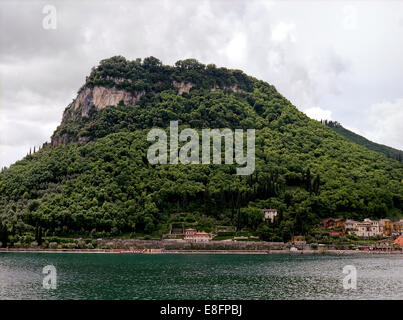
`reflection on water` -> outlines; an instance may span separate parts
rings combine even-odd
[[[75,253],[0,253],[0,299],[403,299],[403,257],[399,255],[353,255],[349,256],[287,255],[191,255],[180,254],[172,255],[89,254]],[[57,290],[47,290],[42,287],[43,276],[42,270],[45,265],[54,265],[57,270]],[[354,265],[357,269],[357,290],[343,290],[342,279],[346,276],[342,272],[344,265]]]

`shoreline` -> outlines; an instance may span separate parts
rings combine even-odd
[[[162,255],[169,254],[247,254],[245,255],[252,254],[258,255],[269,254],[267,255],[276,254],[281,254],[298,255],[302,254],[321,255],[351,255],[356,254],[363,255],[403,255],[403,252],[399,250],[389,251],[381,251],[373,250],[375,251],[359,250],[300,250],[296,251],[284,250],[169,250],[145,252],[136,252],[128,250],[112,249],[49,249],[27,248],[19,249],[21,248],[0,248],[0,253],[8,253],[6,252],[15,253],[72,253],[111,254],[129,254],[138,255],[151,254],[153,255],[158,254]]]

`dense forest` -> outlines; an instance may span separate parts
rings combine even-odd
[[[171,224],[182,223],[208,232],[219,226],[231,226],[239,230],[251,230],[265,240],[286,241],[294,234],[313,234],[320,220],[327,217],[362,218],[401,217],[403,208],[403,163],[349,141],[330,128],[306,116],[267,83],[246,75],[242,71],[219,68],[214,65],[204,65],[193,59],[179,61],[173,66],[167,66],[154,57],[129,61],[122,57],[114,57],[102,61],[94,68],[79,92],[97,87],[115,88],[133,94],[145,92],[136,104],[126,105],[122,100],[118,105],[99,109],[92,107],[86,117],[70,105],[65,110],[62,122],[53,135],[52,142],[63,136],[65,143],[53,144],[45,143],[41,149],[30,153],[23,159],[3,170],[0,176],[0,240],[5,245],[7,237],[22,237],[30,234],[39,241],[44,236],[60,236],[77,235],[89,237],[113,237],[125,234],[133,235],[144,234],[158,236],[168,231]],[[168,128],[170,120],[179,120],[181,130],[186,127],[198,129],[207,128],[256,129],[256,171],[250,176],[239,176],[235,174],[236,165],[151,165],[146,158],[147,150],[151,143],[145,138],[152,127]],[[276,208],[280,212],[274,224],[263,223],[262,208]],[[192,83],[190,90],[180,93],[174,83]]]
[[[403,162],[403,151],[384,145],[373,142],[345,128],[339,123],[336,121],[326,120],[322,120],[321,123],[331,128],[335,131],[349,140],[365,147],[371,150],[383,153],[389,157],[397,160]]]

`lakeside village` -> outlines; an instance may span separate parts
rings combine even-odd
[[[92,252],[135,253],[260,253],[285,253],[289,252],[310,253],[353,253],[357,252],[378,253],[403,253],[403,219],[392,221],[388,219],[372,220],[367,218],[362,221],[329,218],[322,221],[317,230],[322,236],[319,241],[300,235],[293,235],[288,243],[263,241],[258,236],[242,230],[238,231],[233,227],[218,227],[212,232],[208,232],[187,226],[182,222],[180,227],[171,225],[168,233],[162,235],[162,239],[117,238],[113,239],[64,239],[67,241],[45,243],[40,246],[34,243],[30,246],[21,246],[15,245],[10,248],[2,248],[0,251],[34,251],[38,250]],[[269,225],[274,225],[278,213],[276,209],[262,209],[264,221]]]
[[[308,244],[304,236],[300,235],[294,235],[289,243],[283,244],[292,251],[308,249],[318,249],[318,247],[333,247],[333,249],[368,250],[373,251],[380,250],[382,251],[403,250],[403,219],[396,221],[392,221],[388,219],[372,220],[367,218],[362,221],[347,220],[340,218],[337,219],[329,218],[321,221],[321,229],[329,234],[330,238],[336,240],[325,244]],[[174,233],[171,228],[170,234],[164,235],[164,238],[171,238],[177,239],[183,236],[183,240],[195,243],[205,243],[216,239],[218,233],[222,237],[227,233],[233,233],[233,230],[217,230],[216,234],[205,232],[190,228],[184,229],[182,233]],[[277,213],[277,209],[262,209],[264,214],[264,220],[269,223],[274,223]],[[259,240],[258,236],[234,236],[224,240],[217,240],[223,242]],[[343,245],[343,241],[339,241],[339,245],[336,244],[341,237],[345,237],[352,242],[348,247]]]

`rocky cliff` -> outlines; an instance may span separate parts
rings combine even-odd
[[[108,106],[117,106],[121,102],[126,105],[135,105],[145,93],[144,91],[133,93],[113,87],[96,86],[92,88],[87,87],[79,93],[77,97],[72,103],[65,111],[71,111],[65,115],[70,114],[74,120],[74,115],[81,117],[88,117],[89,111],[93,106],[98,111]]]
[[[136,105],[140,100],[146,94],[146,90],[130,91],[116,87],[123,83],[132,83],[132,80],[123,78],[106,76],[103,80],[109,81],[109,86],[100,85],[90,86],[85,86],[79,90],[77,97],[68,105],[63,114],[61,125],[51,138],[51,144],[54,148],[59,145],[65,145],[69,142],[75,142],[84,143],[89,141],[89,138],[85,136],[75,137],[71,137],[59,129],[69,123],[78,123],[81,119],[89,117],[90,110],[93,108],[97,111],[101,110],[107,107],[115,107],[119,104],[130,105]],[[171,87],[177,89],[177,94],[182,95],[185,93],[189,93],[192,88],[196,87],[195,83],[184,81],[177,82],[175,80],[171,82]],[[222,86],[214,85],[210,87],[210,91],[223,90],[235,93],[241,93],[246,92],[235,85],[229,86]],[[112,87],[110,84],[112,81]]]

